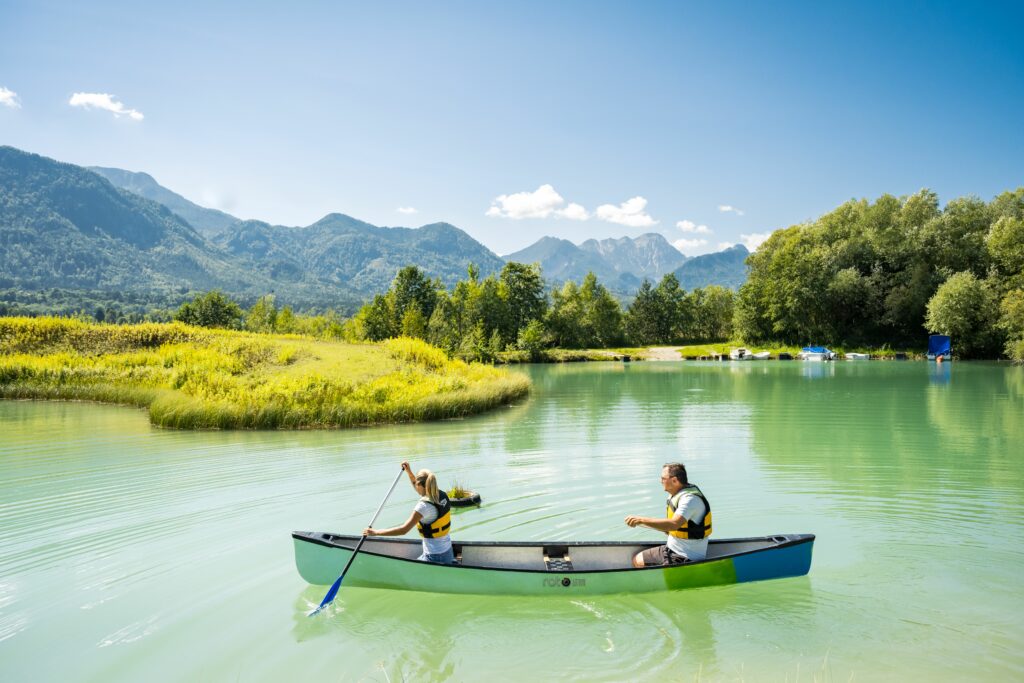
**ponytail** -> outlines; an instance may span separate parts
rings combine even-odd
[[[435,474],[431,470],[423,469],[416,474],[416,482],[425,488],[426,495],[433,504],[440,504],[440,498]]]

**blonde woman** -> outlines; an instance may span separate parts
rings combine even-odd
[[[450,536],[451,506],[447,494],[438,488],[435,474],[429,470],[422,469],[414,475],[408,462],[402,462],[402,469],[406,471],[410,481],[420,498],[409,518],[403,525],[382,530],[364,529],[363,534],[369,536],[402,536],[417,526],[422,538],[422,553],[418,559],[422,561],[445,564],[454,564],[455,559]]]

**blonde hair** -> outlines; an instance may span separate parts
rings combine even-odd
[[[435,474],[431,471],[427,469],[421,469],[416,476],[416,483],[424,487],[426,492],[426,495],[434,504],[440,504],[440,498]]]

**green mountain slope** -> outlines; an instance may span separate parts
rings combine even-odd
[[[145,173],[128,171],[116,168],[88,167],[88,169],[104,177],[116,187],[162,204],[191,225],[196,231],[208,236],[218,233],[240,219],[220,211],[199,206],[180,195],[162,186],[151,176]]]
[[[8,147],[0,147],[0,289],[40,290],[46,288],[103,292],[149,293],[162,301],[194,291],[219,288],[245,301],[271,291],[289,305],[351,311],[375,293],[386,290],[398,269],[407,264],[418,264],[430,277],[440,277],[448,286],[464,276],[470,262],[477,264],[484,275],[500,269],[504,262],[460,229],[442,222],[417,228],[382,228],[339,214],[331,214],[305,229],[274,226],[256,221],[233,222],[210,240],[166,206],[115,186],[96,172]],[[158,191],[142,181],[156,197],[178,196]]]
[[[720,252],[694,257],[674,271],[682,287],[688,291],[700,287],[715,284],[736,290],[746,281],[747,273],[745,260],[750,253],[744,245],[738,244]]]

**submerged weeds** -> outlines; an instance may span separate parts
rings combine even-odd
[[[487,366],[448,359],[443,352],[419,340],[405,338],[390,340],[380,345],[355,345],[302,338],[195,328],[180,323],[115,326],[52,318],[0,318],[0,397],[89,400],[148,407],[153,424],[177,428],[323,428],[447,418],[473,414],[527,395],[530,381],[524,376]]]

